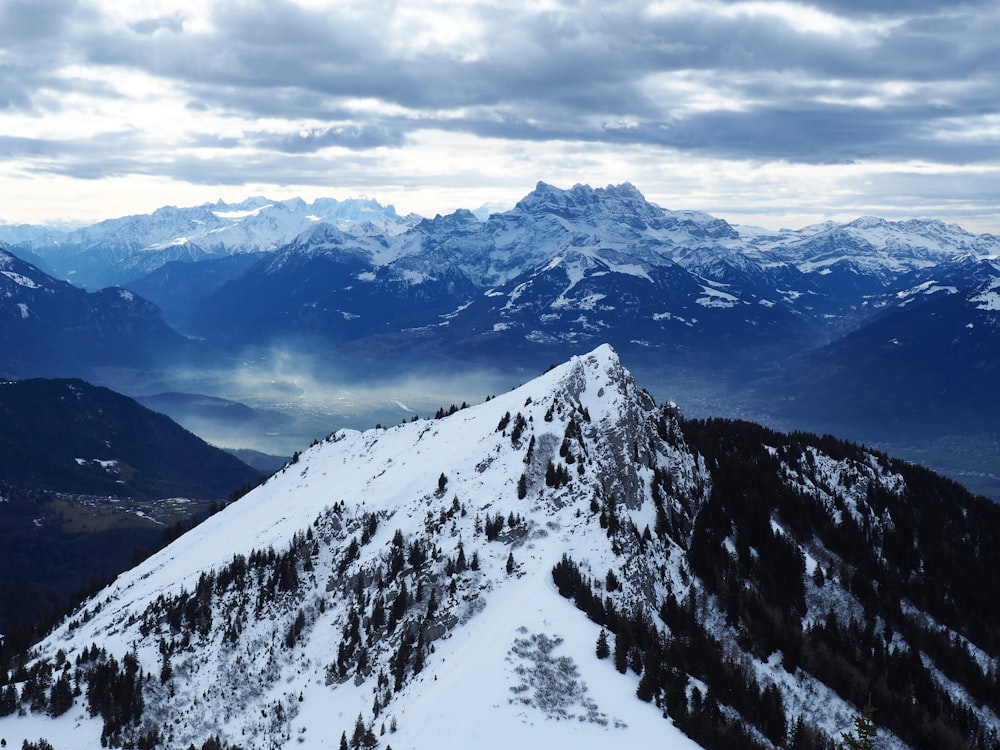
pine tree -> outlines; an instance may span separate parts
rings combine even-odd
[[[854,718],[855,731],[843,734],[843,750],[874,750],[877,731],[873,718],[875,710],[871,703],[871,696],[869,695],[867,703],[861,714]]]
[[[356,750],[360,747],[365,735],[366,728],[363,721],[362,715],[359,713],[358,717],[357,717],[351,741],[351,747]]]
[[[414,675],[420,674],[424,666],[424,658],[425,644],[423,631],[419,631],[418,638],[414,651],[412,670]]]
[[[19,697],[17,693],[17,689],[13,684],[9,683],[4,688],[0,689],[0,717],[11,715],[17,711],[19,703]]]
[[[160,677],[161,683],[165,683],[169,681],[173,674],[173,670],[169,650],[161,639],[160,649],[162,660],[162,664],[160,672]]]
[[[627,671],[628,667],[629,645],[623,633],[620,631],[615,635],[614,656],[616,669],[624,675]]]
[[[606,631],[602,628],[598,637],[596,648],[596,656],[600,659],[606,659],[610,654],[610,648],[607,637]]]
[[[49,714],[54,717],[62,715],[72,707],[74,701],[73,692],[68,672],[63,672],[61,676],[57,679],[52,688],[50,693],[49,710]]]
[[[613,571],[609,569],[606,576],[606,589],[610,592],[618,590],[620,586],[619,582]]]

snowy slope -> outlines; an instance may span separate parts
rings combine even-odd
[[[143,635],[134,625],[157,599],[195,590],[202,572],[221,569],[237,555],[271,547],[283,549],[312,525],[318,538],[333,535],[339,519],[351,531],[366,512],[378,515],[379,527],[362,557],[346,570],[347,577],[368,565],[387,548],[397,527],[409,540],[426,532],[427,516],[449,513],[456,497],[467,512],[450,520],[439,536],[447,554],[461,538],[479,554],[481,570],[462,583],[459,596],[441,603],[460,618],[428,658],[427,668],[385,707],[398,723],[397,747],[440,747],[443,737],[449,746],[507,747],[512,739],[584,742],[584,746],[654,739],[667,748],[695,747],[652,707],[633,700],[634,680],[617,674],[609,663],[589,658],[599,629],[556,593],[549,571],[567,549],[602,563],[611,556],[602,533],[595,536],[566,493],[540,493],[528,504],[517,499],[515,479],[524,470],[523,451],[514,450],[510,437],[493,429],[506,412],[519,410],[539,428],[537,446],[561,440],[560,420],[544,421],[554,393],[575,392],[597,425],[617,422],[631,388],[612,351],[605,348],[553,371],[521,389],[445,419],[362,433],[343,431],[301,455],[299,461],[118,580],[85,609],[54,633],[38,650],[49,657],[62,648],[73,659],[83,644],[98,643],[117,655],[135,650],[147,671],[158,672],[157,635]],[[318,573],[314,592],[305,599],[311,606],[308,642],[291,652],[265,658],[282,637],[289,612],[247,622],[241,638],[248,648],[226,649],[214,631],[191,655],[173,661],[174,674],[185,674],[172,708],[161,709],[179,747],[216,732],[246,747],[278,747],[259,714],[286,700],[287,724],[279,728],[289,747],[334,747],[342,730],[350,735],[358,712],[370,717],[374,680],[328,687],[325,676],[346,611],[333,598],[323,614],[315,609],[329,583]],[[588,689],[564,707],[570,716],[593,715],[593,720],[553,718],[554,710],[509,702],[519,660],[510,653],[516,642],[537,635],[564,640],[552,656],[572,656]],[[59,748],[93,747],[100,719],[87,719],[75,708],[76,719],[41,728],[36,719],[0,719],[0,733],[17,747],[21,737],[47,736]],[[512,576],[505,572],[508,544],[480,544],[474,525],[488,513],[529,512],[528,533],[513,548],[517,563]],[[317,571],[331,568],[340,550],[322,548],[315,564]],[[257,680],[262,693],[241,694],[235,707],[231,693]],[[445,494],[435,490],[443,468],[450,470]],[[192,716],[188,702],[200,698],[204,707]],[[341,502],[344,512],[330,511]]]
[[[602,345],[515,390],[445,417],[363,432],[341,430],[302,453],[276,475],[113,583],[81,607],[38,646],[28,670],[14,674],[26,715],[0,718],[0,735],[12,743],[44,736],[64,750],[95,747],[95,738],[165,747],[199,747],[210,738],[245,748],[337,748],[342,734],[356,745],[413,748],[573,745],[582,748],[654,743],[665,748],[695,748],[672,721],[698,733],[726,731],[749,747],[784,747],[797,721],[831,739],[850,726],[857,709],[842,695],[853,691],[823,667],[831,658],[826,639],[865,630],[891,639],[890,679],[900,659],[910,674],[926,668],[920,705],[875,683],[888,720],[916,706],[953,704],[950,715],[972,710],[975,731],[996,738],[1000,723],[994,704],[973,697],[979,683],[960,684],[939,652],[912,651],[907,639],[922,628],[925,645],[941,636],[987,675],[997,670],[997,656],[976,645],[985,613],[953,613],[964,599],[957,580],[924,584],[924,563],[907,550],[942,547],[989,591],[990,562],[971,553],[1000,535],[996,508],[953,496],[885,457],[824,438],[813,444],[744,424],[689,423],[639,390],[612,348]],[[111,665],[137,664],[142,688],[113,691],[119,702],[103,708],[94,675]],[[84,692],[59,719],[40,721],[55,674],[72,674]],[[596,658],[600,621],[614,634],[614,658]],[[920,501],[923,518],[910,517],[909,481],[930,487]],[[877,589],[887,591],[895,605],[868,615]],[[881,729],[880,747],[912,745]],[[792,620],[792,641],[765,625]],[[663,680],[646,702],[637,699],[648,679]],[[875,581],[866,589],[852,572],[864,567]],[[567,569],[580,576],[567,600]],[[139,693],[144,707],[139,716],[127,696]],[[755,615],[731,609],[741,596]],[[899,549],[909,569],[897,571]]]

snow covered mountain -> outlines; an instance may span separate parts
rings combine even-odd
[[[887,222],[873,219],[772,234],[740,230],[704,213],[668,211],[650,203],[631,185],[561,190],[542,183],[508,212],[493,214],[483,223],[467,210],[428,219],[395,234],[365,234],[326,225],[316,226],[238,275],[192,300],[188,273],[167,285],[136,285],[175,316],[171,322],[221,348],[264,347],[290,339],[309,341],[309,350],[335,352],[338,360],[398,356],[537,367],[607,340],[635,361],[692,371],[709,367],[738,381],[774,361],[829,343],[866,322],[890,295],[947,265],[951,276],[962,274],[961,257],[981,261],[1000,251],[998,239],[933,222]],[[951,285],[968,286],[969,278]]]
[[[413,222],[414,218],[400,218],[393,208],[368,199],[337,200],[324,198],[308,203],[298,198],[282,201],[273,201],[263,197],[254,197],[236,204],[217,202],[189,208],[163,207],[148,215],[128,216],[69,231],[57,231],[44,227],[0,226],[0,241],[6,241],[18,251],[29,251],[43,259],[52,274],[88,288],[120,285],[154,271],[169,261],[193,262],[241,253],[270,251],[286,244],[313,225],[323,222],[343,227],[354,226],[360,232],[381,232],[391,234]]]
[[[72,232],[6,227],[13,249],[43,258],[52,273],[91,287],[136,280],[134,289],[153,298],[173,324],[211,339],[248,343],[249,337],[303,329],[353,340],[391,329],[390,338],[411,331],[491,352],[548,346],[541,359],[612,338],[621,349],[650,348],[670,352],[698,350],[710,344],[725,352],[737,345],[766,358],[829,342],[859,324],[868,313],[867,298],[885,294],[901,277],[967,256],[979,259],[1000,255],[1000,239],[932,221],[891,222],[870,217],[778,232],[741,228],[699,211],[670,211],[650,203],[630,183],[596,189],[581,184],[564,191],[542,182],[511,210],[490,215],[485,223],[466,210],[430,219],[403,217],[371,200],[272,201],[255,197],[238,204],[214,203],[191,208],[164,207],[150,215],[118,218]],[[222,263],[241,253],[277,255],[249,271],[245,262]],[[308,255],[313,282],[302,281],[303,255]],[[345,276],[343,262],[348,247],[354,271]],[[381,311],[405,312],[395,326]],[[615,340],[614,333],[625,327],[632,334]]]
[[[1000,238],[990,234],[975,235],[956,225],[933,220],[910,220],[895,222],[875,217],[862,217],[845,224],[828,222],[795,230],[782,230],[777,233],[747,228],[737,228],[757,252],[773,254],[775,258],[794,263],[802,272],[828,276],[844,263],[853,266],[857,272],[885,280],[905,272],[928,268],[964,255],[980,257],[995,256],[1000,250]]]
[[[687,420],[638,388],[612,348],[602,345],[515,390],[441,418],[360,432],[340,430],[306,450],[270,479],[113,583],[65,619],[0,686],[0,733],[14,748],[43,737],[62,750],[110,746],[285,748],[365,747],[506,749],[510,746],[820,748],[841,737],[869,695],[878,711],[880,747],[1000,747],[1000,700],[997,695],[1000,508],[924,471],[831,438],[779,434],[745,422]]]
[[[373,202],[271,202],[261,198],[234,205],[210,204],[194,209],[164,208],[147,217],[128,217],[81,230],[65,245],[31,245],[18,227],[19,252],[47,247],[83,275],[90,260],[122,279],[155,268],[128,288],[159,306],[170,324],[232,361],[262,361],[273,351],[305,352],[319,368],[367,378],[402,366],[432,374],[448,369],[490,369],[515,378],[607,341],[616,347],[657,393],[747,414],[813,430],[833,429],[823,410],[849,419],[850,434],[862,440],[874,439],[867,426],[919,423],[923,403],[935,403],[940,418],[923,423],[945,436],[988,421],[989,411],[978,410],[979,394],[989,391],[999,349],[997,311],[984,309],[970,316],[954,301],[932,314],[942,330],[975,331],[975,355],[961,350],[969,336],[912,337],[922,324],[920,306],[946,293],[976,297],[996,272],[1000,238],[933,221],[892,222],[871,217],[776,232],[737,226],[697,211],[671,211],[652,204],[632,185],[559,189],[541,182],[512,209],[480,219],[467,210],[427,219],[403,218]],[[948,363],[969,365],[948,388]],[[882,319],[891,312],[900,322],[891,334]],[[892,340],[911,342],[906,354],[894,344]],[[867,357],[875,344],[887,357]]]
[[[610,339],[623,350],[742,352],[755,358],[792,351],[817,341],[819,323],[804,305],[806,291],[789,291],[805,276],[791,265],[767,265],[738,251],[739,237],[729,224],[704,214],[666,211],[647,202],[632,185],[594,189],[579,185],[565,192],[542,183],[509,212],[492,215],[484,224],[466,210],[424,221],[393,236],[359,235],[346,230],[316,227],[195,304],[180,326],[221,346],[261,344],[274,337],[319,335],[319,346],[340,349],[345,342],[357,342],[359,349],[403,351],[413,337],[446,356],[519,359],[534,364]],[[169,293],[157,298],[166,309]]]
[[[847,224],[831,223],[777,232],[735,226],[700,211],[669,211],[646,201],[634,185],[626,184],[595,189],[581,184],[565,191],[542,182],[510,211],[493,213],[483,222],[467,210],[421,222],[417,216],[399,217],[393,208],[367,198],[339,201],[332,199],[272,201],[259,196],[233,205],[220,202],[188,208],[164,207],[148,215],[112,219],[72,231],[43,227],[0,225],[0,238],[21,253],[43,258],[51,272],[88,288],[125,283],[172,261],[190,262],[247,252],[252,253],[276,251],[318,223],[328,223],[359,238],[371,237],[384,246],[374,259],[379,266],[396,262],[411,272],[411,283],[446,266],[455,266],[480,288],[504,284],[572,249],[621,271],[635,273],[644,265],[660,266],[670,260],[698,275],[723,284],[735,267],[760,273],[761,269],[792,268],[827,286],[846,275],[871,292],[872,284],[967,253],[982,257],[1000,253],[1000,239],[992,235],[974,235],[957,226],[934,221],[893,222],[866,216]]]

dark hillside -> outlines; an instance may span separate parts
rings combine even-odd
[[[748,422],[714,419],[682,422],[685,438],[705,459],[712,476],[712,492],[696,519],[687,557],[710,593],[717,595],[745,651],[761,660],[780,650],[785,670],[802,669],[860,708],[869,694],[879,708],[880,723],[915,747],[996,747],[997,738],[986,733],[973,712],[959,703],[941,675],[963,687],[977,703],[1000,712],[1000,692],[993,671],[974,656],[977,649],[996,655],[1000,640],[1000,506],[926,470],[829,436],[819,437],[803,433],[781,434]],[[837,586],[847,590],[860,607],[849,616],[837,610]],[[735,547],[735,554],[724,553],[727,542]],[[807,571],[803,551],[810,556],[811,571]]]
[[[58,492],[77,494],[101,494],[132,498],[151,499],[178,496],[217,500],[257,477],[256,472],[232,456],[209,445],[162,414],[147,409],[131,399],[106,388],[94,386],[80,380],[33,379],[0,384],[0,475],[9,483]]]
[[[0,383],[0,634],[14,627],[28,627],[66,603],[70,596],[129,567],[137,552],[157,545],[168,527],[204,514],[212,503],[228,498],[234,491],[257,480],[259,472],[219,449],[213,448],[166,417],[112,391],[77,380],[32,380]]]

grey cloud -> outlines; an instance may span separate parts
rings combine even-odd
[[[61,39],[71,18],[81,11],[80,4],[77,0],[6,0],[0,6],[0,43],[6,49],[29,49],[41,43]]]
[[[96,18],[94,12],[77,0],[4,0],[0,5],[0,49],[6,54],[0,55],[0,108],[36,113],[41,109],[52,111],[61,108],[50,100],[46,101],[49,92],[64,93],[71,90],[79,90],[79,86],[62,78],[58,70],[65,64],[80,61],[81,50],[75,42],[79,29],[94,23]]]
[[[53,148],[52,142],[46,140],[23,137],[0,136],[0,152],[4,153],[8,158],[17,158],[27,156],[34,156],[57,155]]]
[[[468,60],[448,50],[403,55],[390,47],[381,16],[353,17],[337,10],[312,11],[285,0],[263,3],[219,2],[212,6],[213,34],[186,34],[180,16],[153,17],[135,24],[125,37],[102,29],[89,12],[70,0],[31,1],[15,0],[0,6],[0,40],[19,32],[40,44],[35,69],[0,68],[0,108],[38,107],[37,88],[44,82],[54,90],[66,83],[53,80],[50,65],[77,53],[83,63],[134,67],[171,80],[184,89],[194,121],[199,112],[218,109],[247,116],[326,122],[308,137],[250,134],[241,140],[278,155],[310,154],[333,144],[355,150],[404,145],[410,132],[427,127],[516,140],[568,140],[650,144],[706,154],[820,163],[877,158],[931,158],[951,162],[991,160],[995,145],[982,138],[949,143],[938,124],[1000,111],[1000,57],[994,53],[1000,15],[993,1],[945,5],[929,0],[820,0],[816,6],[863,24],[875,17],[891,17],[894,23],[871,35],[836,35],[799,28],[774,16],[728,15],[703,8],[661,16],[645,14],[645,3],[611,3],[598,8],[567,2],[555,12],[537,13],[510,8],[481,7],[479,20],[489,28],[477,56]],[[738,98],[737,104],[691,114],[679,103],[646,87],[650,76],[684,75],[707,92]],[[343,105],[357,96],[407,108],[409,115],[379,116],[361,123]],[[884,82],[914,84],[914,94],[900,93],[880,107],[829,103],[833,93],[842,101],[877,100]],[[206,135],[196,142],[222,147],[238,142]],[[467,114],[459,120],[436,112],[459,108]],[[629,127],[605,127],[617,121]]]
[[[146,35],[151,35],[161,30],[165,30],[176,34],[182,32],[184,19],[178,14],[175,15],[146,19],[131,25],[132,30],[139,34]]]
[[[38,175],[56,175],[86,180],[96,180],[124,175],[145,175],[170,178],[193,184],[216,185],[242,185],[263,175],[273,184],[329,185],[330,174],[337,174],[337,186],[365,185],[383,169],[381,158],[366,156],[364,151],[354,151],[337,157],[318,160],[314,154],[261,151],[251,155],[241,152],[230,155],[223,153],[205,157],[187,152],[176,155],[168,161],[150,161],[141,144],[128,133],[117,134],[71,143],[46,141],[41,139],[0,137],[0,151],[17,157],[37,157],[28,171]]]
[[[396,147],[402,146],[406,138],[400,131],[377,125],[368,125],[350,124],[336,126],[317,132],[307,132],[303,134],[273,138],[259,138],[257,142],[262,146],[288,153],[311,153],[327,147],[338,146],[358,150],[368,149],[385,146]]]
[[[267,3],[244,3],[222,2],[214,4],[212,19],[219,31],[211,35],[161,34],[152,38],[142,35],[126,38],[96,36],[90,42],[90,56],[96,62],[112,65],[123,64],[139,67],[151,73],[193,84],[221,85],[263,89],[285,87],[317,90],[321,80],[348,69],[356,69],[375,46],[372,30],[339,22],[327,14],[309,12],[290,2],[275,0]]]
[[[496,21],[481,60],[464,62],[443,54],[427,54],[405,59],[393,56],[378,28],[327,13],[311,12],[287,2],[244,5],[220,4],[214,20],[220,31],[214,36],[161,35],[158,39],[94,39],[92,58],[110,64],[127,63],[193,84],[221,84],[252,89],[284,87],[331,96],[370,95],[413,107],[496,103],[513,97],[592,103],[579,89],[591,83],[632,93],[637,76],[666,70],[717,69],[742,72],[781,70],[873,76],[891,69],[893,58],[913,50],[906,64],[915,64],[935,39],[940,47],[951,49],[957,42],[915,27],[901,40],[891,34],[879,48],[869,48],[857,41],[806,32],[770,17],[723,17],[702,12],[656,18],[641,17],[635,4],[612,5],[599,11],[517,15],[514,9]],[[970,29],[964,28],[961,41],[967,45]],[[626,94],[619,99],[634,102],[637,97]]]
[[[0,110],[27,110],[31,108],[32,96],[35,88],[31,85],[31,77],[32,71],[27,71],[13,65],[0,65]]]
[[[0,135],[0,152],[11,158],[35,158],[28,171],[43,174],[55,174],[83,179],[94,179],[137,172],[146,161],[143,142],[139,134],[131,130],[122,130],[74,140],[60,140],[30,137]]]
[[[901,133],[899,118],[851,107],[801,107],[797,108],[765,108],[746,113],[734,112],[713,112],[695,115],[662,129],[661,143],[682,149],[708,152],[741,158],[780,159],[812,163],[841,163],[888,156],[898,156],[897,152],[906,150],[906,135]]]
[[[994,5],[993,0],[967,0],[946,4],[938,0],[817,0],[813,5],[833,14],[863,17],[882,16],[898,17],[899,15],[920,14],[939,15],[944,8],[959,8],[965,10],[973,10],[977,8],[988,8]]]
[[[276,184],[329,186],[334,178],[338,188],[365,187],[379,181],[383,174],[383,166],[380,159],[362,152],[351,152],[347,155],[319,161],[311,154],[291,154],[275,152],[262,152],[252,157],[216,155],[209,159],[183,154],[165,166],[139,164],[135,165],[135,174],[163,175],[194,184],[217,185],[244,185],[248,180],[248,175],[266,175],[269,182]],[[393,178],[383,182],[399,182]]]

